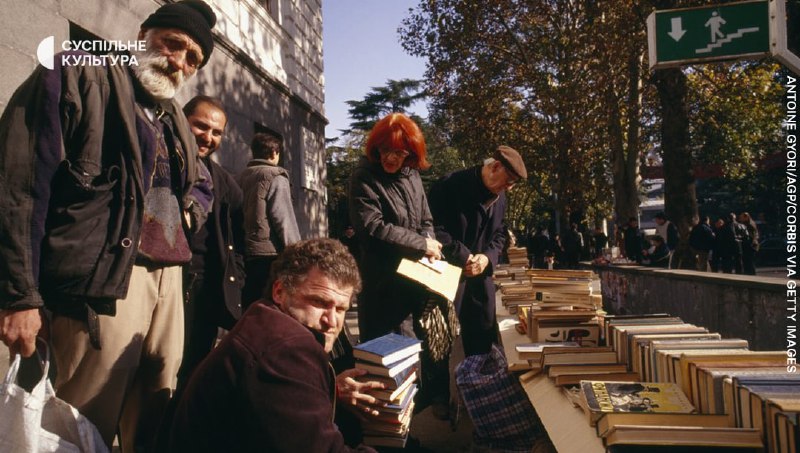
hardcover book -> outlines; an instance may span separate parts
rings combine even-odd
[[[394,363],[383,366],[367,362],[360,361],[356,361],[355,366],[357,368],[363,369],[374,375],[393,377],[397,375],[406,369],[419,362],[419,355],[416,354]]]
[[[403,391],[396,403],[389,403],[382,407],[380,410],[381,413],[394,413],[398,414],[403,413],[408,406],[411,402],[416,394],[418,389],[416,384],[411,384],[407,389]]]
[[[557,342],[553,343],[547,342],[549,343],[526,343],[520,344],[515,347],[520,359],[527,360],[540,361],[544,351],[545,347],[550,348],[577,348],[581,346],[575,342]]]
[[[617,373],[589,373],[581,375],[572,375],[566,374],[557,376],[553,379],[556,386],[578,385],[583,380],[599,380],[604,379],[623,382],[637,382],[639,378],[638,374],[629,372],[619,372]]]
[[[417,375],[415,367],[411,367],[408,369],[413,371],[409,374],[407,374],[406,380],[398,387],[394,389],[381,389],[371,390],[370,394],[379,399],[388,402],[394,402],[399,399],[404,392],[416,381]]]
[[[645,426],[617,425],[609,430],[605,439],[606,446],[624,445],[647,446],[646,450],[612,450],[616,451],[658,451],[681,452],[688,448],[698,448],[690,451],[708,451],[704,448],[718,448],[720,452],[761,451],[764,446],[758,430],[750,429],[726,427],[666,426]],[[651,447],[670,447],[664,450],[652,450]]]
[[[407,368],[396,375],[392,377],[369,374],[355,377],[355,380],[361,382],[376,381],[382,383],[384,386],[384,390],[393,390],[404,384],[408,377],[412,374],[416,376],[417,366],[413,366]]]
[[[367,341],[353,347],[353,355],[356,359],[382,365],[388,365],[410,356],[421,351],[421,341],[417,339],[393,333],[386,335]]]
[[[605,413],[614,412],[649,412],[672,413],[693,413],[695,409],[686,396],[678,386],[672,383],[655,383],[596,381],[581,381],[583,407],[590,419],[590,424],[594,426],[599,418]]]
[[[686,426],[709,427],[731,427],[727,416],[723,415],[689,414],[659,413],[650,413],[621,412],[617,413],[609,413],[605,414],[598,420],[596,428],[597,435],[604,438],[612,428],[619,425],[654,426]]]

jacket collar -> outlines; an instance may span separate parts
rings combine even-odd
[[[473,188],[475,199],[479,200],[479,203],[486,207],[490,206],[499,199],[499,195],[492,193],[484,184],[481,175],[482,165],[475,166],[470,173],[470,178],[469,185]]]
[[[325,342],[325,336],[321,333],[302,324],[298,321],[296,319],[292,318],[296,322],[301,325],[305,328],[310,332],[311,332],[315,339],[320,345],[324,350]],[[270,299],[262,299],[261,302],[268,307],[281,312],[285,314],[290,317],[292,317],[285,313]]]
[[[369,171],[378,177],[386,179],[394,179],[407,178],[411,176],[414,170],[410,167],[404,166],[396,173],[392,174],[385,172],[380,162],[372,162],[365,156],[361,156],[358,166]]]
[[[258,166],[263,166],[278,167],[280,166],[270,163],[265,159],[252,159],[247,163],[247,167]]]

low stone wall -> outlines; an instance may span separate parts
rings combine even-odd
[[[684,270],[670,270],[641,267],[596,266],[592,269],[600,275],[604,309],[610,313],[623,314],[652,313],[666,313],[681,317],[684,321],[708,328],[711,332],[718,332],[725,338],[736,337],[748,340],[752,350],[782,350],[786,348],[787,334],[787,317],[786,280],[779,278],[708,273]]]

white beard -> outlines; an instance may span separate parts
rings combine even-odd
[[[141,84],[145,91],[155,99],[160,101],[172,99],[185,81],[183,72],[179,71],[169,73],[169,66],[167,57],[151,50],[141,52],[133,52],[139,65],[132,66],[132,71]],[[149,48],[149,44],[150,40],[147,38]]]

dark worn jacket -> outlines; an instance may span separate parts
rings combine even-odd
[[[235,179],[223,168],[215,162],[208,159],[209,169],[211,173],[214,190],[214,196],[213,209],[205,226],[209,231],[208,245],[217,248],[216,256],[220,259],[220,263],[206,263],[206,268],[222,269],[222,274],[217,276],[205,276],[217,279],[212,283],[220,285],[226,309],[234,319],[238,319],[242,314],[241,301],[241,291],[245,280],[243,254],[244,250],[244,235],[242,227],[242,216],[243,194]]]
[[[703,251],[707,252],[713,250],[715,243],[715,235],[710,225],[701,222],[694,226],[690,232],[689,243],[692,248],[699,251]]]
[[[253,159],[248,163],[247,168],[239,175],[239,183],[244,195],[244,209],[245,249],[247,257],[256,256],[275,256],[288,245],[301,240],[292,204],[288,172],[284,168],[269,164],[263,159]]]
[[[336,452],[350,451],[333,421],[335,402],[335,377],[327,355],[321,345],[321,337],[275,307],[261,302],[252,305],[231,331],[194,372],[177,406],[171,433],[171,451],[212,452]],[[365,447],[358,451],[374,451]]]
[[[349,206],[350,218],[360,242],[360,255],[357,259],[363,280],[363,289],[359,299],[359,310],[365,310],[386,321],[386,325],[397,325],[424,302],[426,294],[419,286],[409,284],[407,280],[397,274],[396,270],[402,258],[416,260],[424,256],[426,248],[426,236],[434,237],[432,218],[420,176],[416,170],[406,167],[394,174],[384,172],[379,162],[372,163],[363,157],[349,179]]]
[[[491,277],[497,264],[501,252],[508,239],[504,219],[506,208],[506,197],[504,192],[499,194],[494,202],[487,208],[486,206],[494,196],[484,185],[480,176],[481,167],[479,166],[449,174],[433,184],[430,193],[430,204],[436,228],[436,237],[443,245],[443,253],[448,262],[463,269],[470,254],[485,254],[489,259],[489,264],[481,275],[468,278],[462,277],[455,302],[456,307],[460,312],[463,305],[468,304],[480,308],[483,315],[481,319],[470,321],[478,323],[483,329],[491,327],[495,317],[495,291]]]
[[[126,297],[132,268],[137,255],[144,208],[144,190],[141,141],[146,138],[144,128],[138,128],[132,79],[127,68],[116,66],[107,67],[75,66],[49,70],[40,66],[16,91],[0,119],[0,238],[0,307],[18,309],[41,306],[45,300],[49,309],[66,314],[79,314],[89,306],[98,313],[115,314],[115,300]],[[196,146],[185,118],[174,101],[161,106],[172,121],[177,137],[186,153],[182,157],[182,203],[185,210],[205,213],[212,198],[202,199],[194,189],[200,182]]]

